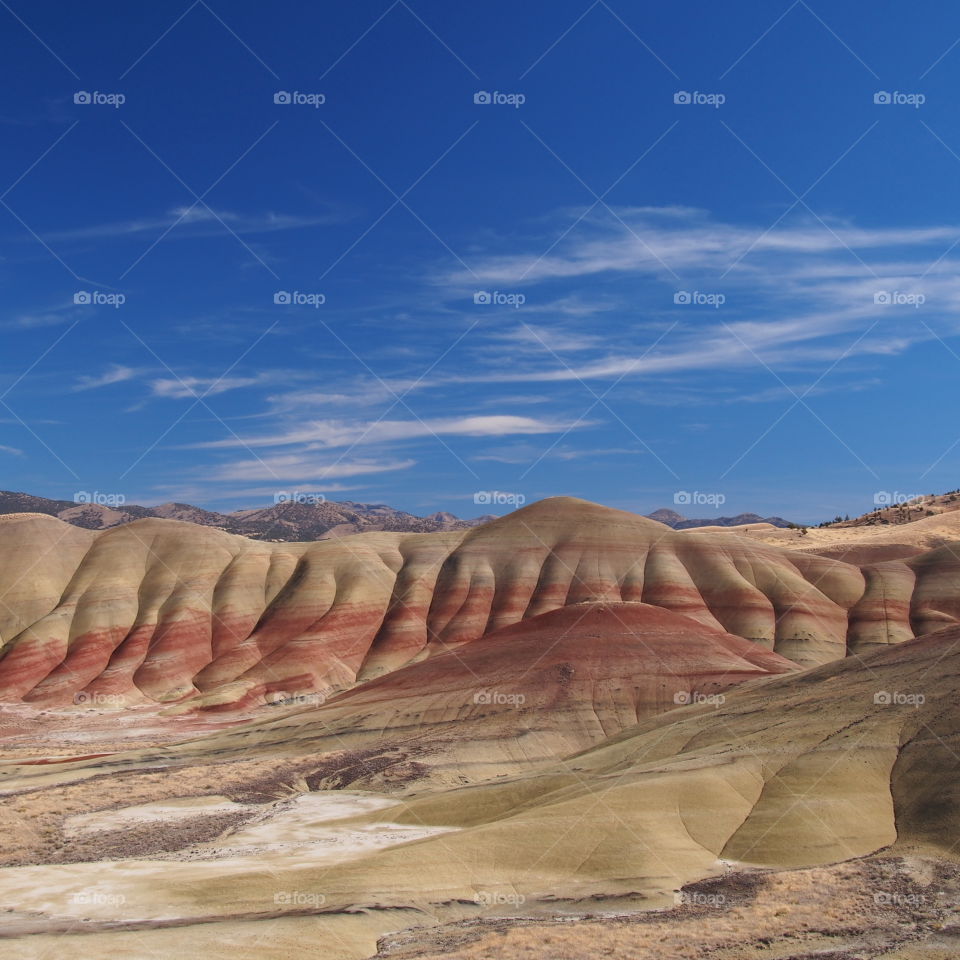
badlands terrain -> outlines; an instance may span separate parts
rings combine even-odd
[[[960,513],[948,495],[918,506],[806,531],[762,523],[682,529],[573,498],[553,498],[479,525],[424,532],[382,530],[304,543],[252,539],[209,525],[151,516],[90,530],[43,512],[0,515],[0,948],[4,957],[318,957],[609,957],[945,960],[960,956],[960,709]]]

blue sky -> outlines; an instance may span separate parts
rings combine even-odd
[[[280,492],[309,492],[427,512],[486,513],[474,495],[495,490],[528,500],[565,493],[644,513],[694,491],[710,501],[687,516],[755,511],[809,522],[871,508],[876,492],[906,495],[956,488],[960,425],[953,414],[960,366],[960,126],[955,102],[960,72],[960,8],[940,3],[666,2],[355,0],[345,3],[76,3],[3,3],[0,183],[0,487],[67,499],[88,490],[146,504],[178,499],[227,510],[269,503]]]

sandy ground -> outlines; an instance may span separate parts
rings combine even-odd
[[[927,960],[956,960],[960,955],[960,867],[918,857],[895,858],[880,856],[827,867],[793,871],[741,873],[686,886],[678,895],[675,909],[614,916],[597,913],[565,918],[473,920],[381,938],[376,960],[543,960],[593,960],[599,956],[627,960]]]
[[[681,532],[694,536],[702,534],[723,532],[756,540],[787,549],[820,553],[854,562],[862,562],[874,559],[868,555],[859,558],[855,548],[861,547],[878,554],[877,559],[888,559],[894,556],[911,556],[955,542],[960,541],[960,511],[952,511],[900,524],[853,525],[847,526],[811,527],[806,530],[780,528],[764,523],[751,524],[734,527],[710,527],[692,528]],[[890,550],[890,557],[881,556],[882,548]],[[848,558],[843,555],[848,549],[852,553]]]
[[[155,746],[200,736],[244,722],[257,714],[252,711],[223,714],[197,712],[180,716],[166,716],[158,705],[116,708],[92,708],[86,705],[57,709],[39,709],[27,703],[0,704],[0,743],[4,762],[22,758],[37,762],[56,762],[93,754],[104,754],[137,747]]]
[[[322,870],[435,836],[464,837],[460,828],[399,821],[394,798],[355,790],[310,792],[303,778],[320,759],[273,757],[114,775],[107,771],[78,783],[49,784],[0,798],[0,956],[14,960],[67,960],[114,955],[142,960],[200,954],[207,958],[278,960],[294,956],[394,960],[589,960],[604,956],[630,960],[950,960],[960,959],[960,867],[920,849],[892,848],[839,864],[795,870],[754,870],[731,863],[726,874],[683,887],[673,908],[655,909],[631,896],[563,903],[509,901],[493,903],[457,901],[429,910],[371,904],[329,912]],[[21,705],[0,707],[0,737],[5,759],[55,766],[69,759],[161,746],[215,732],[249,719],[249,714],[164,716],[155,708],[43,710]],[[894,548],[905,555],[960,540],[960,511],[903,524],[789,531],[758,524],[724,531],[794,549],[817,552]],[[249,877],[264,897],[257,912],[226,916],[222,910]],[[210,888],[210,903],[178,903],[178,884]],[[320,867],[317,882],[292,889],[289,878]],[[411,846],[409,871],[420,881],[425,869]]]
[[[175,870],[179,882],[216,882],[221,875],[260,874],[266,867],[277,876],[277,906],[292,906],[321,907],[325,898],[322,891],[284,891],[282,874],[296,868],[346,862],[363,856],[375,850],[451,831],[447,828],[402,825],[385,820],[352,825],[349,819],[395,805],[387,798],[348,792],[305,794],[273,804],[245,809],[221,796],[191,798],[175,803],[151,803],[67,818],[64,829],[68,836],[133,829],[139,826],[206,816],[215,818],[224,812],[255,813],[246,824],[213,841],[195,844],[170,855],[143,859],[133,858],[0,869],[0,914],[5,912],[7,922],[77,920],[131,924],[175,919],[180,915],[159,897],[152,879],[160,872]]]

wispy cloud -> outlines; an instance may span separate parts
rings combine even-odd
[[[532,444],[510,444],[488,450],[481,454],[471,457],[472,461],[501,463],[509,465],[525,465],[544,460],[556,460],[566,462],[588,458],[625,455],[642,455],[647,452],[639,448],[623,447],[595,447],[579,448],[569,444],[560,444],[547,450]]]
[[[489,415],[417,420],[383,420],[368,422],[344,421],[314,421],[279,434],[229,438],[198,445],[207,448],[225,448],[236,447],[259,448],[304,444],[317,449],[401,441],[443,436],[480,437],[560,433],[587,424],[570,422],[561,422],[514,415]]]
[[[810,218],[772,227],[716,222],[702,211],[681,207],[617,209],[614,216],[591,214],[552,247],[547,235],[498,243],[497,252],[473,257],[470,270],[443,271],[431,279],[453,303],[480,283],[494,290],[525,290],[526,302],[520,309],[505,308],[492,314],[500,326],[485,330],[475,369],[432,381],[436,387],[449,383],[556,383],[719,373],[753,367],[829,366],[834,360],[900,354],[914,345],[960,331],[960,264],[944,256],[960,238],[960,226],[865,228],[840,220],[819,222]],[[577,284],[583,304],[590,304],[589,291],[604,283],[603,310],[571,322],[564,312],[530,311],[530,305],[558,303],[559,284]],[[721,309],[690,305],[690,294],[720,295]],[[882,298],[895,294],[922,302],[919,311]],[[687,294],[686,304],[674,296]]]
[[[412,454],[436,438],[517,438],[578,432],[618,416],[601,402],[605,390],[587,386],[592,380],[618,385],[620,395],[640,404],[687,407],[791,401],[793,391],[772,379],[779,376],[809,395],[865,388],[882,359],[960,329],[960,264],[940,256],[960,234],[958,227],[863,228],[847,222],[781,224],[765,233],[763,225],[721,223],[695,209],[621,208],[618,219],[591,215],[541,259],[553,240],[547,235],[493,242],[470,258],[474,274],[449,270],[429,277],[422,287],[423,313],[405,319],[410,334],[379,359],[377,375],[351,364],[320,380],[308,370],[235,372],[221,379],[195,371],[189,376],[154,375],[144,379],[151,398],[184,399],[269,386],[261,411],[243,415],[264,424],[236,435],[194,444],[189,449],[271,451],[287,448],[291,453],[238,460],[211,468],[211,481],[238,486],[252,482],[316,483],[322,477],[404,469],[413,461],[385,458],[338,464],[321,452],[402,445]],[[520,309],[472,303],[478,284],[501,291],[522,288],[528,295]],[[528,462],[527,450],[518,445],[484,450],[475,458],[508,464]],[[717,309],[674,301],[678,290],[721,292],[725,302]],[[876,298],[882,290],[923,295],[922,309],[886,304]],[[565,435],[547,457],[555,461],[582,457],[581,444]],[[84,389],[128,379],[127,368],[117,367],[81,382]],[[446,413],[420,418],[407,406],[415,394],[426,409]],[[592,455],[624,455],[638,452],[610,444]],[[519,415],[533,403],[544,405],[538,417]],[[745,378],[751,369],[765,377],[760,385]],[[857,379],[840,374],[857,361]],[[829,384],[816,379],[831,370]]]
[[[279,383],[289,384],[312,378],[313,374],[309,371],[292,369],[266,369],[247,375],[231,375],[212,377],[187,375],[158,377],[149,382],[152,397],[171,399],[194,399],[200,397],[213,396],[235,390],[254,387],[273,388]]]
[[[556,326],[538,326],[531,324],[524,324],[493,335],[492,340],[514,344],[533,345],[543,348],[547,346],[558,353],[579,352],[592,349],[599,349],[605,345],[605,338],[599,334],[581,331],[563,329]]]
[[[61,325],[69,321],[70,317],[66,312],[48,311],[35,313],[23,313],[9,320],[0,322],[0,327],[8,329],[19,329],[24,330],[41,328]]]
[[[80,308],[70,300],[34,309],[29,309],[15,314],[9,319],[0,320],[0,329],[26,330],[57,326],[73,321],[77,316]]]
[[[154,233],[172,228],[171,237],[182,229],[190,231],[186,235],[197,235],[222,231],[224,223],[237,234],[262,234],[327,225],[344,221],[344,215],[332,212],[310,215],[281,214],[272,212],[247,214],[226,210],[215,210],[200,205],[173,208],[161,216],[151,216],[46,232],[43,239],[50,242],[64,242],[93,239],[121,238],[147,233]]]
[[[92,390],[130,381],[144,381],[151,397],[163,399],[195,399],[253,386],[273,386],[279,382],[291,382],[308,376],[303,371],[289,370],[268,370],[245,376],[156,376],[156,370],[113,364],[100,375],[84,375],[78,378],[73,388],[76,391]]]
[[[84,375],[79,378],[74,386],[74,391],[82,391],[96,389],[131,380],[137,377],[140,372],[135,368],[114,363],[106,372],[97,376],[89,375]]]
[[[960,237],[960,227],[955,225],[909,228],[861,228],[844,221],[809,221],[773,229],[712,221],[704,211],[674,208],[620,208],[613,217],[597,213],[584,217],[578,229],[554,249],[540,238],[528,240],[526,251],[492,254],[471,259],[470,270],[457,269],[437,275],[434,283],[452,290],[474,288],[478,282],[501,287],[520,287],[557,279],[580,279],[605,273],[644,274],[662,277],[694,270],[753,272],[756,259],[766,256],[844,254],[938,245],[943,248]]]
[[[5,445],[0,445],[0,452],[15,456],[24,456],[24,452],[20,449]]]
[[[378,474],[408,469],[417,462],[412,459],[392,460],[358,459],[348,461],[326,460],[303,452],[259,458],[249,458],[223,463],[201,471],[205,483],[244,483],[267,481],[313,485],[314,489],[321,490],[327,481],[343,478]]]
[[[800,383],[775,386],[754,392],[735,395],[718,401],[725,404],[746,403],[752,404],[795,399],[799,397],[809,398],[839,392],[849,393],[860,392],[882,386],[884,381],[879,378],[859,379],[852,381],[845,378],[841,383]]]
[[[223,377],[219,378],[186,376],[182,378],[159,378],[151,381],[150,386],[153,396],[174,399],[193,399],[204,396],[210,396],[241,388],[252,386],[263,382],[262,378],[256,376],[244,377]]]

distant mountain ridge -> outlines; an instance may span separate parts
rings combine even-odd
[[[211,527],[257,540],[287,542],[300,542],[340,537],[363,532],[383,531],[400,532],[430,532],[466,529],[495,518],[491,514],[467,520],[445,512],[438,512],[426,517],[420,517],[380,504],[366,504],[349,501],[304,502],[293,499],[265,507],[224,513],[206,510],[189,504],[172,502],[153,507],[125,504],[78,503],[66,500],[55,500],[19,492],[0,491],[0,514],[37,513],[54,516],[75,526],[93,530],[104,530],[147,517],[175,520]]]
[[[292,499],[265,507],[222,513],[179,502],[171,502],[152,507],[124,503],[112,505],[51,499],[20,492],[0,491],[0,515],[16,513],[38,513],[54,516],[75,526],[93,530],[103,530],[148,517],[174,520],[211,527],[257,540],[284,542],[300,542],[341,537],[357,533],[379,531],[404,532],[431,532],[471,528],[495,518],[492,514],[466,520],[443,510],[421,517],[381,504],[368,504],[349,501],[307,501]],[[690,519],[672,509],[662,508],[646,516],[676,530],[708,526],[731,526],[765,523],[784,528],[791,526],[790,522],[778,516],[764,518],[751,512],[730,517]]]
[[[723,517],[699,519],[688,519],[676,511],[666,508],[662,508],[646,516],[676,530],[708,526],[719,526],[728,527],[759,523],[767,523],[777,527],[787,528],[792,526],[791,522],[777,516],[768,517],[764,518],[754,513],[746,513],[731,517]]]

